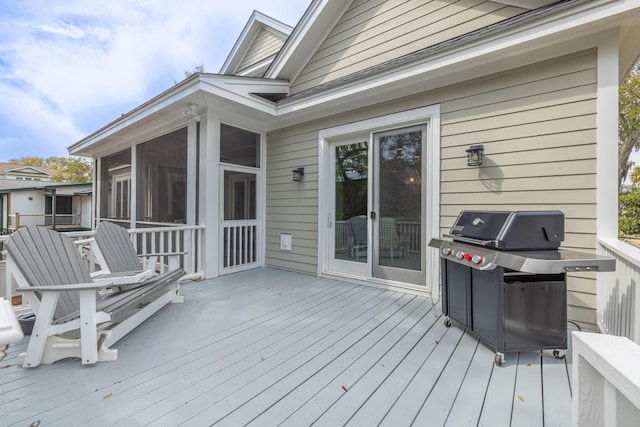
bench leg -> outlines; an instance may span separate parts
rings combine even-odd
[[[98,349],[97,342],[98,338],[96,304],[96,292],[92,290],[79,291],[80,309],[81,350],[82,358],[82,364],[95,364],[98,360]]]
[[[56,306],[59,298],[59,293],[55,292],[48,292],[43,294],[38,310],[26,353],[22,361],[22,366],[27,367],[35,367],[40,365],[45,351],[53,351],[47,348],[47,342],[51,331],[51,324]]]

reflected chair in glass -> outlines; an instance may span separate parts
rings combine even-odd
[[[408,254],[408,241],[407,236],[399,236],[397,229],[397,222],[395,218],[387,217],[381,217],[379,221],[379,248],[381,256],[387,256],[391,258],[397,257],[406,258]]]
[[[367,217],[364,215],[359,215],[348,219],[347,224],[347,234],[349,255],[358,259],[362,256],[366,257],[367,249]]]

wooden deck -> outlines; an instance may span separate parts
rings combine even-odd
[[[441,426],[483,425],[492,426],[561,426],[570,424],[570,364],[554,359],[549,351],[508,354],[504,366],[493,366],[494,353],[457,327],[445,328],[441,314],[426,297],[270,269],[257,269],[207,281],[186,283],[183,287],[184,303],[166,307],[118,343],[119,360],[85,367],[76,359],[30,369],[16,367],[14,356],[25,348],[26,342],[12,346],[0,369],[0,424],[26,426],[38,419],[41,426],[102,425],[174,425],[339,426]]]

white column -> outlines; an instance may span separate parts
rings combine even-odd
[[[187,145],[187,206],[186,219],[188,225],[196,225],[196,201],[197,197],[196,193],[197,185],[197,157],[198,123],[194,120],[190,120],[188,124]]]
[[[137,212],[138,189],[139,187],[137,184],[138,176],[137,169],[137,146],[133,145],[131,148],[131,184],[129,195],[130,193],[130,228],[136,228]]]
[[[204,241],[203,246],[204,253],[202,258],[203,262],[204,278],[213,278],[219,276],[220,213],[219,206],[221,202],[219,191],[219,182],[220,122],[218,118],[208,114],[201,119],[200,126],[200,177],[199,196],[200,222],[205,225],[203,236]]]
[[[102,185],[98,185],[99,182],[102,183],[102,166],[103,164],[102,157],[94,160],[94,167],[92,185],[92,195],[93,195],[91,204],[92,204],[90,223],[93,230],[97,226],[96,222],[96,218],[101,217],[101,209]]]
[[[617,28],[604,34],[602,41],[598,44],[597,97],[597,236],[617,238],[618,232],[617,220],[618,216],[617,167],[618,145],[618,84],[619,69],[618,40],[619,36]]]

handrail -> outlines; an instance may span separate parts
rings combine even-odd
[[[640,412],[640,370],[637,363],[640,358],[640,346],[623,337],[582,332],[572,332],[572,368],[573,372],[572,415],[573,426],[598,426],[637,425],[637,417]]]

